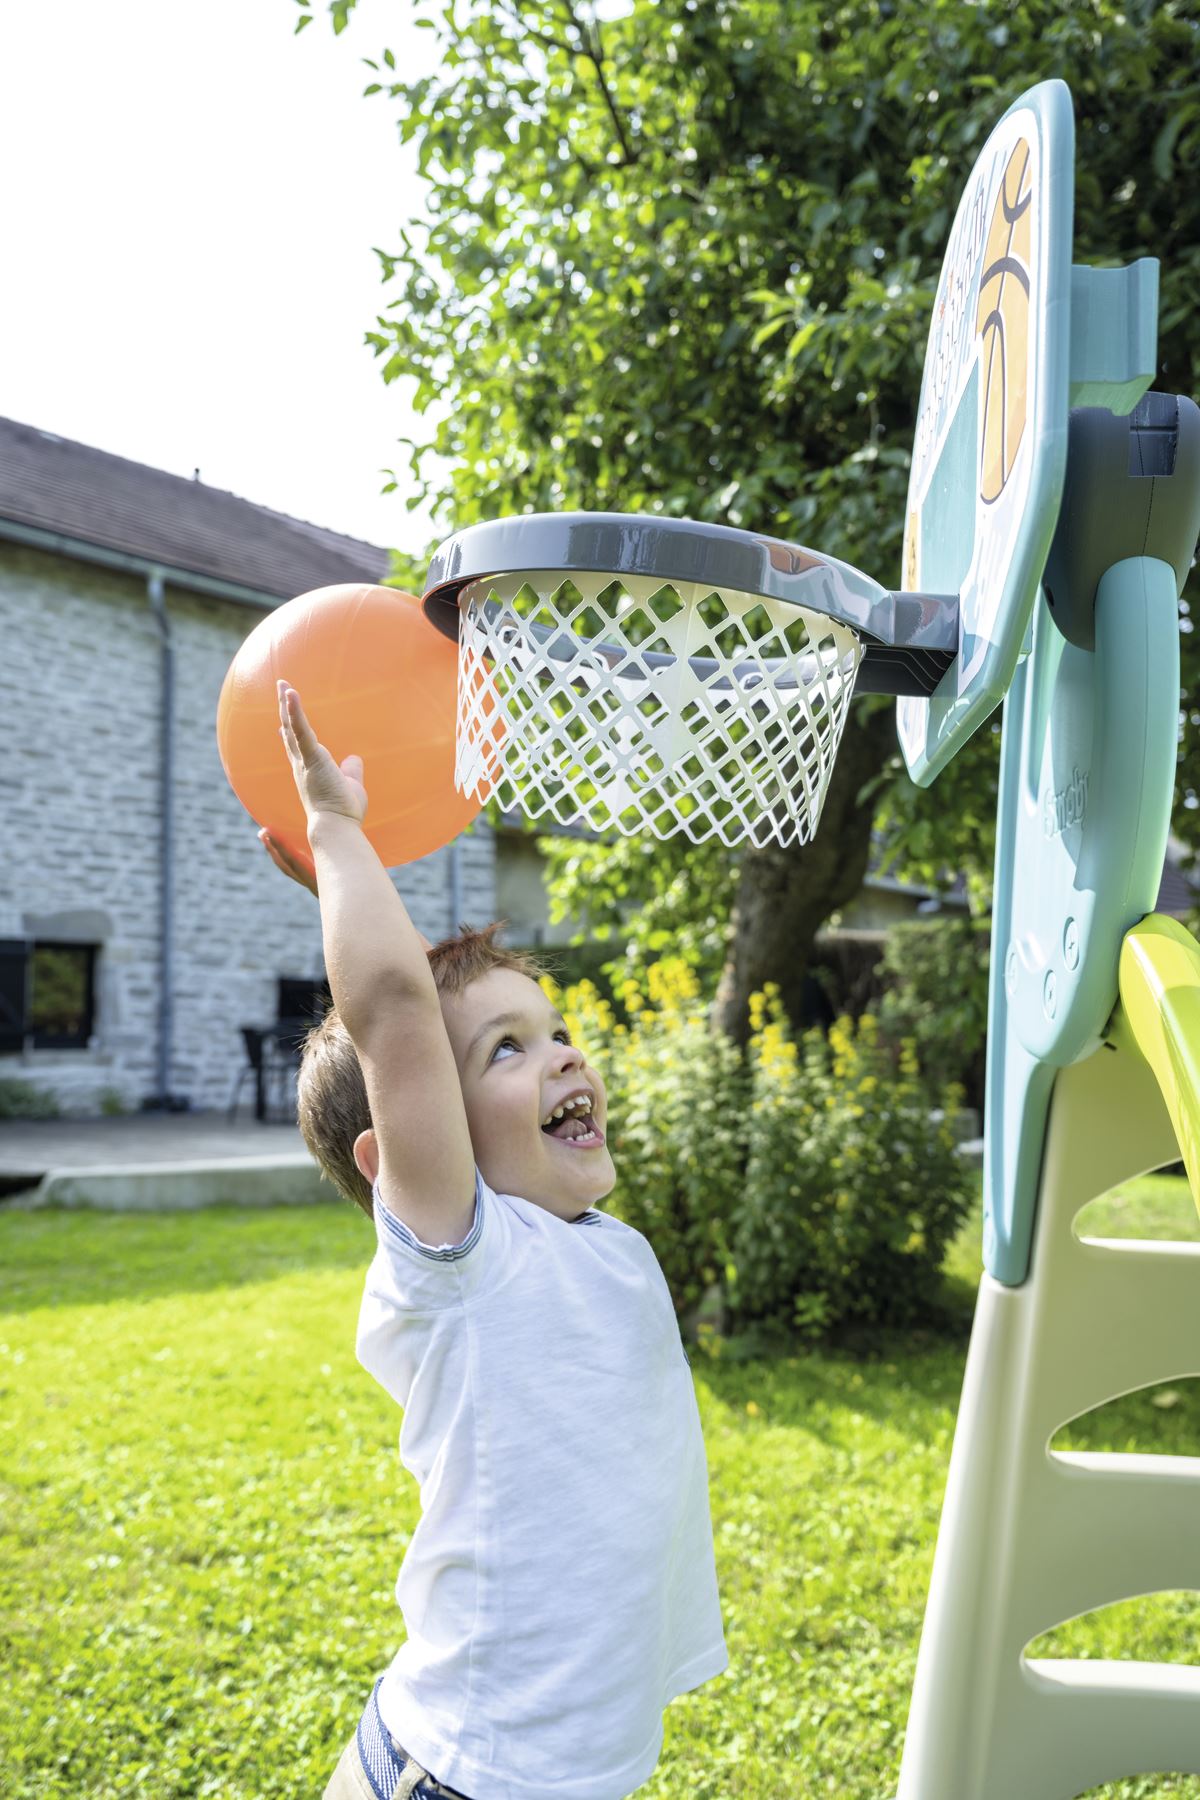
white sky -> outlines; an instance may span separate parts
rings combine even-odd
[[[429,430],[410,410],[411,382],[386,384],[363,337],[390,296],[371,246],[397,247],[399,226],[423,214],[413,152],[398,145],[393,104],[384,96],[360,97],[370,75],[360,60],[389,46],[405,74],[428,67],[438,51],[435,33],[415,30],[409,0],[361,0],[347,30],[335,39],[323,0],[314,0],[315,21],[296,38],[292,0],[31,0],[0,12],[0,156],[4,193],[0,287],[0,414],[190,477],[197,466],[205,483],[373,542],[421,552],[436,523],[403,507],[412,489],[396,438]],[[399,492],[380,496],[386,468],[397,469]]]

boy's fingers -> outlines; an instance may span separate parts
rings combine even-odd
[[[291,689],[287,695],[288,721],[300,754],[306,766],[310,766],[317,757],[320,747],[319,741],[304,713],[298,695]]]
[[[279,704],[279,733],[290,759],[299,755],[299,747],[285,700],[281,692]]]
[[[299,695],[281,678],[277,683],[281,729],[285,738],[291,737],[302,750],[304,737],[313,735],[304,714]]]
[[[292,853],[281,844],[275,842],[264,827],[257,835],[277,868],[286,875],[315,894],[317,890],[315,865]]]
[[[296,866],[296,860],[292,853],[282,844],[275,841],[265,830],[261,835],[264,842],[273,859],[283,867],[290,870]]]
[[[286,866],[283,856],[279,848],[265,831],[260,831],[259,838],[271,859],[283,872],[290,873]]]

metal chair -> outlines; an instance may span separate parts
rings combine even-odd
[[[308,1021],[287,1020],[268,1028],[240,1027],[247,1060],[238,1072],[227,1116],[231,1121],[235,1118],[243,1085],[248,1077],[254,1081],[256,1119],[263,1122],[294,1122],[296,1116],[293,1076],[300,1062],[300,1047]]]

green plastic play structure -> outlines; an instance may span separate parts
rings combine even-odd
[[[1179,596],[1200,529],[1200,413],[1189,400],[1148,393],[1156,361],[1156,264],[1120,270],[1065,269],[1070,239],[1072,120],[1066,88],[1047,82],[1011,109],[1050,176],[1041,205],[1042,256],[1056,262],[1028,426],[1044,435],[1040,507],[1027,508],[1020,554],[1034,574],[1009,614],[1018,666],[997,670],[1004,701],[992,948],[985,1131],[985,1258],[906,1737],[898,1800],[1064,1800],[1138,1772],[1200,1772],[1200,1668],[1121,1661],[1052,1661],[1026,1655],[1033,1639],[1084,1613],[1157,1590],[1200,1589],[1200,1458],[1063,1454],[1051,1442],[1068,1422],[1129,1391],[1200,1373],[1200,1243],[1102,1242],[1078,1237],[1072,1223],[1084,1205],[1119,1182],[1182,1157],[1200,1195],[1200,947],[1176,921],[1154,915],[1173,798],[1179,712]],[[913,776],[928,781],[977,721],[946,743],[946,701],[899,702]]]

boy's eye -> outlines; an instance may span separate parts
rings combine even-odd
[[[506,1059],[509,1054],[522,1053],[522,1047],[519,1041],[511,1036],[505,1036],[497,1044],[492,1052],[490,1060]],[[553,1033],[554,1040],[569,1045],[571,1041],[570,1033],[563,1027]]]

